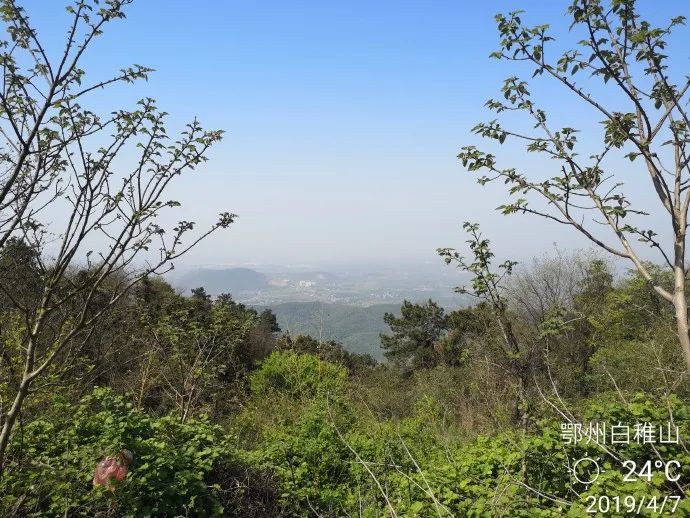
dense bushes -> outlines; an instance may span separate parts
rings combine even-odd
[[[588,497],[602,495],[612,497],[681,495],[690,480],[690,456],[682,444],[633,444],[602,448],[592,444],[568,444],[562,436],[562,424],[575,415],[580,422],[665,424],[671,419],[685,437],[690,433],[690,408],[676,396],[628,395],[624,402],[619,393],[602,394],[561,407],[563,401],[553,400],[564,414],[559,418],[549,405],[542,406],[529,433],[511,428],[476,436],[449,413],[449,395],[437,390],[421,391],[421,382],[444,385],[445,369],[407,385],[413,405],[401,419],[368,412],[366,401],[353,395],[362,375],[347,375],[346,369],[308,354],[282,351],[271,354],[251,376],[251,394],[228,428],[222,428],[203,417],[182,421],[174,414],[157,417],[134,406],[127,398],[98,387],[75,407],[57,399],[49,413],[26,424],[13,441],[7,468],[0,486],[2,513],[9,516],[70,515],[81,516],[270,516],[341,515],[386,516],[392,507],[399,516],[587,516]],[[114,492],[91,486],[96,461],[123,448],[131,449],[135,455],[131,473]],[[623,481],[627,471],[620,462],[633,458],[639,466],[659,459],[679,461],[678,486],[656,474],[648,480]],[[571,470],[575,458],[596,457],[604,471],[592,485],[577,483]],[[690,513],[686,500],[677,509],[677,514]]]
[[[290,351],[272,353],[262,364],[260,369],[253,373],[250,378],[252,392],[259,397],[269,397],[273,395],[285,395],[301,399],[311,399],[324,397],[330,394],[332,397],[342,391],[347,377],[347,371],[340,366],[321,360],[317,357],[309,354],[301,354]]]
[[[222,507],[221,502],[242,501],[242,486],[222,487],[212,482],[221,478],[223,470],[245,471],[241,460],[230,445],[230,439],[221,428],[202,418],[182,423],[174,416],[153,417],[137,409],[123,398],[106,389],[96,389],[92,394],[85,397],[76,409],[66,403],[56,404],[49,415],[27,424],[15,438],[0,490],[2,506],[6,513],[18,516],[42,515],[207,516],[236,513],[242,515],[242,511]],[[103,456],[113,454],[125,447],[135,453],[132,470],[122,485],[113,492],[100,488],[92,488],[91,482],[96,464]],[[231,499],[225,493],[229,490],[235,493]]]
[[[567,444],[561,428],[570,418],[545,417],[536,422],[530,433],[508,429],[495,434],[469,437],[451,423],[443,423],[444,410],[434,399],[426,398],[418,403],[410,416],[399,421],[383,420],[357,412],[357,403],[352,400],[341,405],[337,413],[323,401],[313,400],[311,405],[292,408],[300,414],[272,424],[253,447],[259,462],[276,470],[281,482],[283,507],[291,515],[317,514],[332,516],[361,513],[366,516],[382,516],[390,506],[401,516],[587,516],[588,497],[605,495],[623,501],[626,496],[663,498],[668,495],[686,496],[683,490],[690,481],[690,456],[682,444],[639,444],[598,446],[594,443]],[[576,410],[579,423],[602,422],[611,425],[643,423],[665,426],[671,416],[682,437],[690,433],[690,408],[675,397],[656,399],[638,393],[624,403],[615,394],[599,396],[584,402]],[[647,461],[674,460],[680,464],[678,486],[658,473],[648,480],[624,481],[628,469],[621,463],[628,458],[636,461],[639,470]],[[573,462],[586,457],[596,458],[603,472],[591,486],[580,483],[573,476]],[[689,501],[683,501],[676,510],[676,514],[690,513]],[[642,515],[654,515],[648,508]]]
[[[409,475],[416,481],[413,485],[417,490],[411,498],[397,498],[395,506],[402,514],[428,516],[444,515],[459,516],[587,516],[588,497],[604,495],[623,500],[626,495],[650,497],[656,495],[660,500],[667,495],[684,496],[678,486],[665,480],[660,473],[648,480],[639,476],[637,481],[623,481],[628,471],[620,464],[626,459],[635,459],[639,468],[648,460],[677,460],[682,467],[680,486],[686,487],[690,476],[687,466],[690,458],[681,444],[655,446],[633,444],[602,448],[589,444],[567,444],[561,435],[561,421],[550,419],[540,422],[533,434],[523,435],[509,430],[494,437],[483,437],[453,450],[449,457],[439,450],[434,457],[421,460],[422,470]],[[609,424],[648,422],[660,426],[667,424],[670,408],[682,434],[690,430],[688,408],[673,397],[662,404],[640,394],[624,405],[612,398],[589,402],[583,410],[582,419],[586,422],[597,419]],[[596,481],[588,486],[577,482],[568,468],[574,461],[588,456],[597,458],[603,471]],[[676,508],[677,515],[690,514],[690,506],[686,500]],[[654,515],[650,510],[644,510],[642,515]]]
[[[515,321],[515,333],[534,353],[528,397],[529,422],[514,427],[516,384],[506,373],[500,345],[500,332],[486,307],[453,312],[435,342],[424,333],[417,346],[440,353],[459,354],[457,362],[444,360],[425,367],[373,363],[371,359],[345,351],[340,344],[301,337],[277,336],[274,316],[268,312],[260,315],[225,296],[213,300],[201,289],[184,298],[159,281],[144,284],[113,318],[110,329],[98,329],[80,350],[69,371],[54,371],[44,386],[37,386],[14,437],[0,485],[0,514],[10,516],[344,516],[558,516],[585,516],[590,497],[684,495],[690,481],[690,457],[682,444],[616,446],[605,449],[564,443],[560,426],[567,420],[662,424],[670,420],[681,429],[681,437],[690,437],[687,376],[673,367],[678,359],[668,315],[647,294],[648,288],[634,275],[602,290],[586,270],[582,288],[572,286],[576,297],[563,307],[522,318],[519,309],[509,309],[505,316]],[[128,477],[114,492],[91,487],[96,462],[124,448],[134,451],[135,459]],[[633,459],[640,465],[661,459],[680,462],[678,485],[658,476],[626,482],[622,460]],[[573,479],[574,459],[596,457],[605,471],[588,487]],[[5,354],[12,354],[22,324],[6,312],[2,321]],[[405,324],[403,342],[414,349],[418,326],[427,320],[415,318]],[[15,365],[4,363],[0,396],[12,384]],[[689,512],[684,501],[675,514]],[[93,388],[96,380],[109,388]]]

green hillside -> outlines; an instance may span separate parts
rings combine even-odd
[[[380,348],[379,334],[389,331],[383,320],[385,312],[399,314],[400,304],[381,304],[364,307],[318,302],[290,302],[268,306],[276,315],[282,330],[295,334],[302,333],[326,340],[336,340],[342,343],[351,352],[370,354],[379,361],[384,359]]]

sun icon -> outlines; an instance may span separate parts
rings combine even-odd
[[[602,472],[598,462],[599,458],[584,457],[574,461],[571,470],[573,477],[579,482],[586,485],[594,483]]]

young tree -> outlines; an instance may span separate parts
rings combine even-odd
[[[678,337],[690,372],[690,341],[687,298],[686,240],[690,202],[690,121],[687,104],[690,79],[671,73],[666,52],[667,39],[674,28],[684,23],[684,17],[673,18],[664,27],[656,27],[641,18],[634,0],[575,0],[568,10],[574,31],[582,31],[584,37],[576,47],[561,53],[554,46],[547,25],[525,26],[518,11],[496,17],[501,38],[501,49],[491,55],[496,58],[531,65],[532,78],[548,78],[587,109],[603,123],[603,131],[598,149],[584,151],[576,129],[555,127],[542,106],[531,96],[528,83],[517,77],[510,77],[503,82],[503,100],[489,100],[486,105],[496,113],[515,112],[524,114],[533,124],[535,132],[507,129],[495,120],[477,125],[474,130],[477,134],[503,143],[508,140],[524,143],[527,151],[548,157],[555,172],[544,178],[532,173],[500,166],[495,156],[471,146],[464,147],[458,157],[470,171],[487,171],[479,180],[481,184],[501,179],[509,186],[511,195],[532,195],[545,203],[533,205],[523,196],[499,208],[506,214],[523,213],[538,215],[575,229],[607,252],[630,261],[661,298],[674,306]],[[624,175],[630,175],[636,163],[649,179],[649,187],[668,216],[668,228],[656,232],[638,225],[644,212],[633,207],[622,189]],[[657,283],[635,246],[635,239],[653,248],[673,276],[673,287],[669,289]],[[628,167],[621,166],[623,156],[633,163]],[[672,236],[667,243],[657,234]]]
[[[494,255],[490,247],[490,241],[482,236],[477,223],[464,222],[463,229],[471,236],[467,241],[473,257],[470,263],[453,248],[441,248],[437,251],[447,264],[455,263],[457,268],[472,275],[470,285],[456,288],[456,292],[472,296],[485,304],[499,329],[502,340],[500,348],[504,360],[507,366],[506,370],[516,383],[518,398],[515,405],[515,417],[525,431],[529,423],[528,389],[532,381],[533,369],[533,348],[521,344],[515,331],[512,319],[509,313],[508,301],[505,295],[505,279],[512,275],[516,262],[508,260],[500,264],[497,268],[492,265]]]
[[[125,9],[132,0],[79,0],[66,8],[71,19],[64,48],[57,53],[45,48],[24,9],[11,0],[2,0],[0,11],[9,38],[0,42],[0,64],[4,73],[0,93],[0,251],[18,238],[35,251],[40,281],[38,298],[17,297],[12,284],[0,279],[0,290],[11,302],[22,323],[20,347],[14,349],[22,365],[14,397],[0,402],[0,471],[11,433],[35,382],[73,357],[97,322],[136,284],[148,275],[161,273],[172,267],[172,262],[213,231],[230,226],[235,215],[224,212],[212,227],[189,239],[195,223],[182,221],[167,231],[157,219],[161,213],[180,204],[165,197],[172,180],[203,162],[208,148],[222,137],[222,131],[205,131],[195,119],[177,138],[169,138],[166,131],[166,113],[158,110],[153,99],[143,99],[134,110],[117,110],[103,117],[83,106],[92,92],[146,78],[152,70],[139,65],[127,68],[110,78],[89,83],[80,63],[90,46],[110,22],[125,18]]]

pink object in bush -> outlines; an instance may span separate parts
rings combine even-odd
[[[129,471],[129,467],[133,459],[133,455],[131,451],[127,450],[123,450],[114,457],[107,456],[97,464],[93,480],[93,486],[105,486],[113,490],[115,484],[123,481]]]

